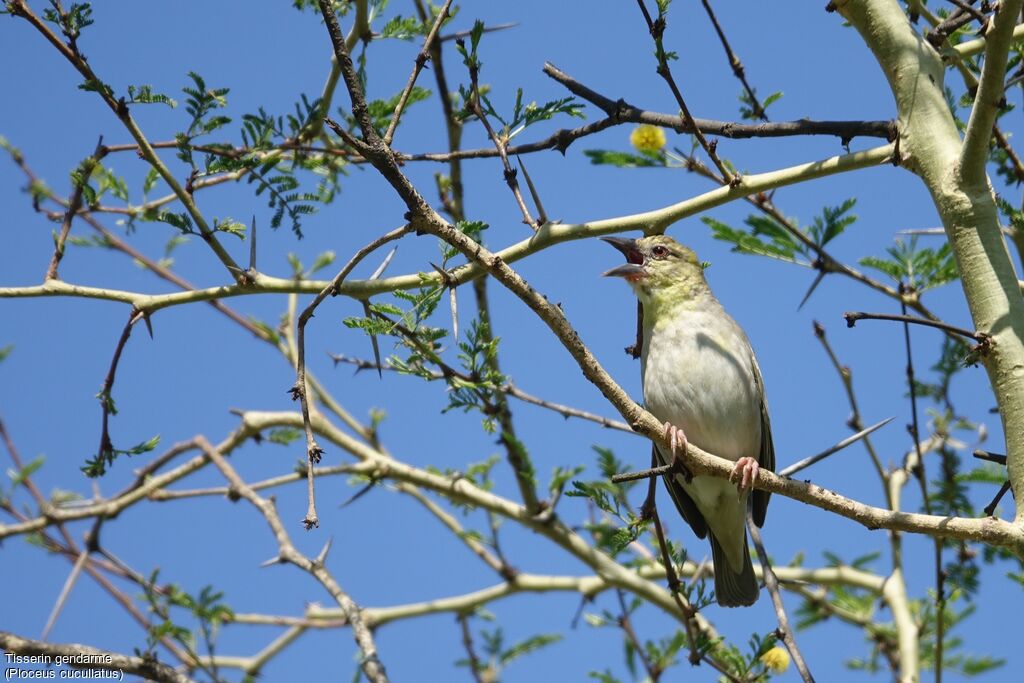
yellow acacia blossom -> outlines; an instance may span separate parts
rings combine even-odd
[[[653,125],[643,124],[633,130],[630,136],[630,141],[634,148],[640,152],[645,153],[657,153],[665,146],[666,142],[665,134],[662,128]]]
[[[766,652],[760,657],[760,661],[770,670],[775,673],[782,673],[789,667],[790,661],[790,656],[787,650],[782,647],[776,646]]]

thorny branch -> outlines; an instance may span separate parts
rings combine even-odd
[[[406,224],[379,237],[357,251],[327,286],[323,288],[298,317],[297,329],[296,382],[290,390],[293,400],[298,399],[301,405],[305,430],[307,451],[307,489],[308,507],[303,523],[307,530],[319,526],[315,502],[313,468],[321,459],[323,451],[315,441],[309,417],[310,413],[310,406],[308,398],[308,384],[306,380],[305,353],[305,327],[317,308],[329,294],[336,295],[340,285],[356,266],[367,256],[380,247],[404,236],[411,231],[410,225]]]
[[[274,503],[261,497],[247,485],[213,445],[200,435],[196,440],[206,457],[220,470],[235,492],[256,507],[265,518],[279,545],[278,558],[280,562],[293,564],[314,576],[317,580],[337,602],[351,628],[361,655],[360,665],[367,678],[374,683],[387,683],[388,679],[378,655],[373,636],[362,620],[359,608],[337,583],[324,564],[330,541],[324,548],[320,556],[313,560],[300,553],[292,543],[280,519]]]

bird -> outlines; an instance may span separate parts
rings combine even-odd
[[[627,262],[604,273],[608,277],[621,277],[632,287],[642,306],[641,376],[645,408],[664,424],[665,437],[671,447],[654,446],[658,461],[678,466],[663,478],[677,510],[699,538],[710,536],[713,563],[716,601],[723,607],[750,606],[757,601],[759,590],[747,543],[746,516],[749,507],[753,521],[759,528],[764,524],[770,493],[752,489],[760,469],[775,470],[775,455],[762,375],[747,335],[716,299],[705,278],[704,268],[693,250],[661,233],[636,239],[617,237],[601,238],[623,253]],[[690,476],[677,458],[690,444],[736,463],[728,481],[714,476]]]

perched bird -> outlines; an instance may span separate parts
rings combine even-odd
[[[624,254],[628,263],[605,272],[605,276],[622,277],[631,285],[642,305],[642,382],[645,407],[665,425],[665,433],[673,448],[655,447],[660,462],[672,465],[678,453],[684,453],[689,442],[710,453],[736,462],[730,480],[709,476],[667,475],[664,479],[678,511],[701,539],[710,533],[717,603],[729,607],[754,604],[760,593],[748,549],[745,519],[749,502],[753,519],[759,528],[764,522],[770,493],[757,490],[749,495],[760,468],[774,469],[775,459],[762,376],[747,336],[716,299],[704,278],[704,268],[693,251],[665,235],[656,235],[638,239],[602,238]]]

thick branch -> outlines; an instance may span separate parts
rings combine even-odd
[[[1021,0],[1002,2],[998,25],[989,31],[987,41],[993,42],[982,80],[998,81],[998,96],[989,85],[987,96],[977,98],[967,141],[962,142],[943,90],[944,67],[936,51],[910,27],[901,5],[896,0],[848,1],[831,3],[857,29],[881,65],[897,103],[901,126],[900,148],[904,155],[903,165],[921,177],[933,198],[955,256],[974,329],[991,337],[990,349],[982,358],[998,404],[1007,445],[1009,478],[1017,491],[1024,491],[1024,372],[1024,302],[999,222],[999,216],[978,150],[987,150],[994,111],[1002,91],[1003,75],[1007,48],[1013,20],[1020,12]],[[1024,496],[1016,497],[1016,521],[1024,521]]]
[[[70,667],[83,670],[103,670],[137,675],[147,680],[158,681],[162,683],[194,683],[193,679],[158,661],[152,657],[136,657],[108,651],[81,644],[58,644],[24,638],[9,632],[0,631],[0,648],[12,654],[24,656],[43,655],[54,658],[62,656]],[[10,674],[16,668],[7,660],[5,670]]]
[[[1004,102],[1004,79],[1014,25],[1022,6],[1021,0],[1006,0],[1000,7],[995,17],[992,28],[986,34],[985,58],[981,78],[964,138],[959,175],[966,183],[977,184],[985,183],[985,166],[988,159],[993,126]]]

